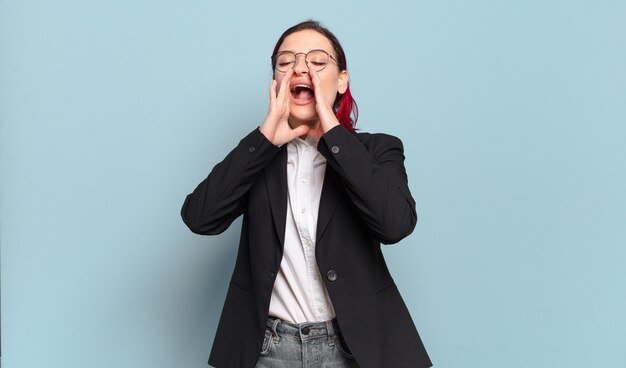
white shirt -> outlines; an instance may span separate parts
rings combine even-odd
[[[314,138],[308,137],[304,140],[297,138],[287,144],[287,164],[288,198],[286,218],[285,241],[283,255],[278,274],[274,284],[269,310],[269,314],[292,323],[315,322],[330,320],[336,316],[317,265],[315,255],[317,219],[321,194],[327,161],[317,150],[317,142]]]

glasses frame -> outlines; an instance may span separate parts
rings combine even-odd
[[[309,70],[310,69],[309,62],[307,59],[308,55],[313,52],[322,52],[327,55],[328,59],[333,61],[335,64],[339,65],[338,61],[330,54],[324,50],[320,49],[315,49],[305,53],[303,52],[295,53],[291,51],[282,51],[278,52],[272,57],[274,66],[274,69],[278,72],[283,73],[287,73],[289,70],[294,69],[297,63],[297,59],[298,55],[305,55],[305,64]],[[293,65],[285,71],[279,70],[276,64],[278,57],[282,54],[290,54],[294,55],[295,60],[291,64]],[[326,68],[329,63],[325,63],[327,64],[319,70],[315,69],[317,73],[320,72]]]

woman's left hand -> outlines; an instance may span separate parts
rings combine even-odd
[[[320,120],[320,123],[324,133],[325,133],[334,127],[340,124],[331,106],[327,103],[321,83],[319,76],[315,70],[312,67],[309,71],[313,85],[316,104],[316,111]]]

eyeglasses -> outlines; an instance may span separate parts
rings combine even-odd
[[[273,58],[274,62],[274,66],[277,71],[284,73],[295,67],[297,59],[297,55],[305,55],[305,62],[308,69],[312,68],[317,72],[322,71],[328,64],[331,59],[334,62],[338,65],[338,63],[335,58],[323,50],[312,50],[307,53],[294,53],[290,51],[282,51],[275,54]]]

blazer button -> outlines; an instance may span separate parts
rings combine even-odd
[[[331,149],[332,152],[336,154],[337,153],[338,153],[340,149],[339,148],[338,146],[332,146]]]
[[[249,149],[249,153],[251,154],[255,152],[256,148],[254,146],[250,146]]]
[[[327,279],[330,281],[335,281],[337,279],[337,275],[336,271],[333,270],[329,270],[327,273]]]

